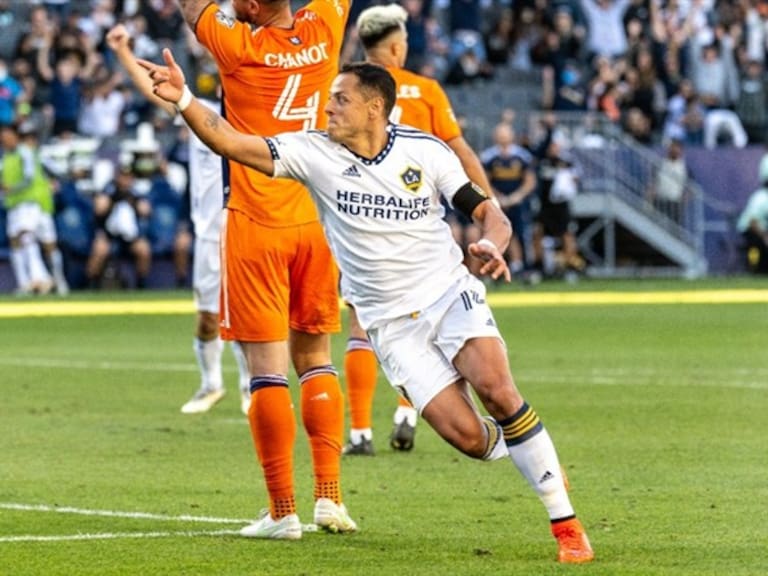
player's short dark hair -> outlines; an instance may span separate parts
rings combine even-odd
[[[356,76],[363,92],[372,93],[380,96],[384,99],[385,109],[385,117],[388,118],[395,104],[396,98],[396,86],[394,78],[384,67],[366,62],[345,63],[341,68],[340,73],[345,74],[352,74]]]

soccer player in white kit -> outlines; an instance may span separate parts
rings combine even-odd
[[[193,287],[197,312],[197,324],[193,347],[201,375],[200,387],[189,401],[182,406],[181,412],[187,414],[207,412],[225,395],[222,372],[222,355],[223,343],[218,334],[219,318],[220,254],[219,242],[223,216],[224,188],[222,158],[211,151],[193,132],[189,140],[190,152],[189,170],[191,217],[195,233],[193,268]],[[130,34],[123,25],[117,25],[107,34],[107,42],[139,90],[146,97],[172,115],[176,114],[175,107],[153,95],[152,84],[145,72],[138,64],[130,48]],[[238,343],[232,341],[231,346],[238,366],[241,409],[247,415],[250,400],[249,383],[250,379],[245,358]],[[199,100],[211,110],[216,110],[220,105],[208,100]]]
[[[343,297],[354,306],[390,383],[408,398],[440,436],[467,456],[487,460],[509,457],[545,505],[558,546],[558,561],[568,563],[590,562],[594,556],[588,538],[571,505],[554,445],[537,414],[523,399],[510,373],[504,343],[485,299],[485,286],[462,265],[462,252],[443,217],[440,194],[457,209],[472,217],[482,230],[482,239],[468,246],[469,254],[484,261],[479,273],[509,280],[510,276],[503,254],[512,235],[509,222],[487,196],[469,181],[456,155],[440,140],[416,129],[387,123],[395,100],[395,81],[384,68],[368,63],[345,64],[333,84],[325,112],[329,115],[328,130],[290,133],[265,138],[238,133],[222,118],[196,102],[169,50],[163,51],[168,68],[141,61],[154,82],[154,93],[177,106],[190,126],[214,151],[272,176],[297,179],[307,186],[319,211],[324,230],[341,271]],[[470,394],[470,385],[492,418],[482,418]]]

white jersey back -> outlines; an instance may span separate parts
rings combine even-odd
[[[462,250],[454,241],[449,227],[443,219],[444,209],[440,202],[441,193],[451,205],[454,194],[469,181],[457,157],[441,140],[416,129],[400,125],[391,125],[386,148],[373,160],[360,157],[342,145],[330,141],[325,132],[315,131],[283,134],[266,139],[275,160],[274,177],[294,177],[308,187],[317,205],[326,236],[342,273],[341,292],[346,301],[353,305],[363,328],[373,327],[379,322],[420,311],[438,299],[451,284],[469,273],[462,263]]]
[[[219,241],[220,232],[222,223],[224,198],[222,161],[221,157],[213,152],[190,129],[189,174],[190,206],[190,216],[193,223],[196,236],[202,239],[214,241]],[[205,106],[216,112],[220,111],[220,104],[209,100],[199,99]]]

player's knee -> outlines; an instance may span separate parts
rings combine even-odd
[[[197,337],[203,340],[210,340],[214,338],[218,335],[218,329],[219,325],[218,314],[207,312],[199,312],[197,320]]]

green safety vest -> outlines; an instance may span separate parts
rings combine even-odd
[[[54,206],[51,185],[45,174],[38,156],[30,150],[34,160],[34,172],[29,186],[14,192],[5,192],[5,209],[11,209],[24,202],[34,202],[39,204],[45,213],[53,214]],[[24,160],[19,146],[15,150],[7,152],[3,155],[1,163],[2,167],[0,176],[3,187],[7,190],[11,190],[24,180]]]

